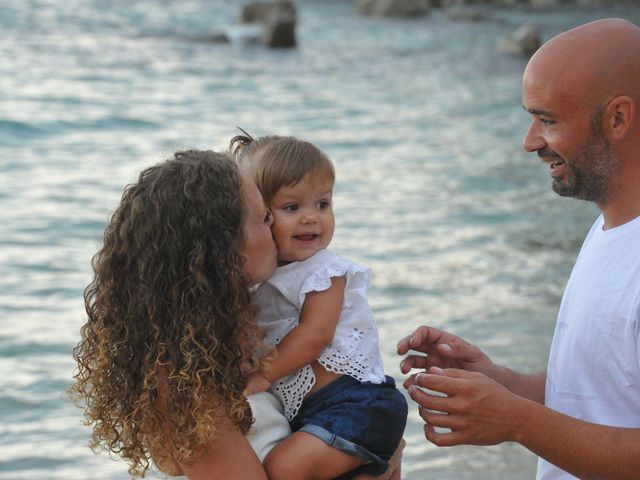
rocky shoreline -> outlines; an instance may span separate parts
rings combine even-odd
[[[601,7],[637,4],[638,0],[354,0],[353,5],[354,12],[363,16],[403,19],[413,19],[429,15],[432,11],[441,10],[451,21],[496,21],[492,14],[492,10],[499,9],[522,8],[536,10],[573,7]],[[239,25],[243,27],[243,41],[271,48],[293,48],[297,46],[296,34],[297,12],[294,0],[269,0],[248,3],[241,7],[239,15]],[[533,24],[524,24],[515,30],[499,42],[498,48],[506,54],[529,56],[533,54],[542,43],[540,27]],[[221,31],[213,35],[207,36],[206,41],[221,43],[227,43],[235,40],[228,34]]]
[[[377,15],[401,17],[421,16],[429,13],[430,9],[437,8],[447,9],[456,7],[485,6],[500,8],[528,7],[535,8],[550,8],[566,6],[597,7],[620,5],[629,5],[637,2],[635,0],[357,0],[354,5],[357,12],[367,15]]]
[[[356,0],[354,6],[355,12],[365,15],[410,18],[428,15],[432,9],[442,9],[446,11],[451,9],[491,7],[496,8],[516,8],[521,7],[539,9],[543,9],[572,6],[587,7],[603,7],[617,5],[630,5],[637,2],[637,0]]]

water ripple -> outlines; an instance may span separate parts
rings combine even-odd
[[[388,372],[401,382],[395,346],[397,340],[424,322],[453,330],[482,345],[497,361],[530,371],[544,367],[559,298],[582,238],[597,212],[591,205],[557,199],[539,162],[523,153],[518,143],[529,119],[519,106],[523,60],[499,55],[495,41],[523,21],[541,20],[547,37],[567,26],[605,14],[597,9],[542,14],[521,10],[496,12],[500,21],[474,24],[451,22],[439,13],[409,23],[354,15],[351,2],[300,0],[299,48],[292,51],[269,50],[244,44],[214,45],[189,40],[234,26],[241,2],[216,0],[152,1],[85,1],[5,0],[0,7],[0,147],[0,373],[0,479],[82,479],[99,470],[101,479],[125,479],[126,466],[88,450],[89,429],[80,426],[81,413],[65,396],[75,368],[71,355],[85,317],[82,291],[91,279],[90,258],[99,247],[102,231],[124,188],[143,168],[185,148],[224,148],[238,125],[257,135],[272,133],[299,135],[320,145],[334,160],[337,173],[335,204],[337,227],[333,245],[342,255],[372,268],[370,298],[379,326],[383,359]],[[405,478],[476,479],[533,477],[535,457],[518,446],[440,448],[427,444],[415,406],[411,406],[403,468]],[[632,5],[614,13],[639,22],[640,14]]]

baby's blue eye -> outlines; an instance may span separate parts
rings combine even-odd
[[[318,207],[321,209],[326,209],[330,207],[331,206],[331,202],[327,201],[321,201],[318,203]]]
[[[298,205],[296,204],[288,204],[283,207],[283,211],[284,210],[288,212],[293,212],[298,210]]]

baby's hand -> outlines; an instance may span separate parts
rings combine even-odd
[[[250,375],[247,379],[246,385],[243,394],[246,397],[253,394],[262,392],[266,390],[271,386],[271,382],[265,377],[260,373],[255,373]]]

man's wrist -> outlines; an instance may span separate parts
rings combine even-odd
[[[495,365],[491,373],[493,374],[488,376],[498,383],[506,388],[511,391],[512,390],[511,386],[513,382],[513,371],[505,367]]]

